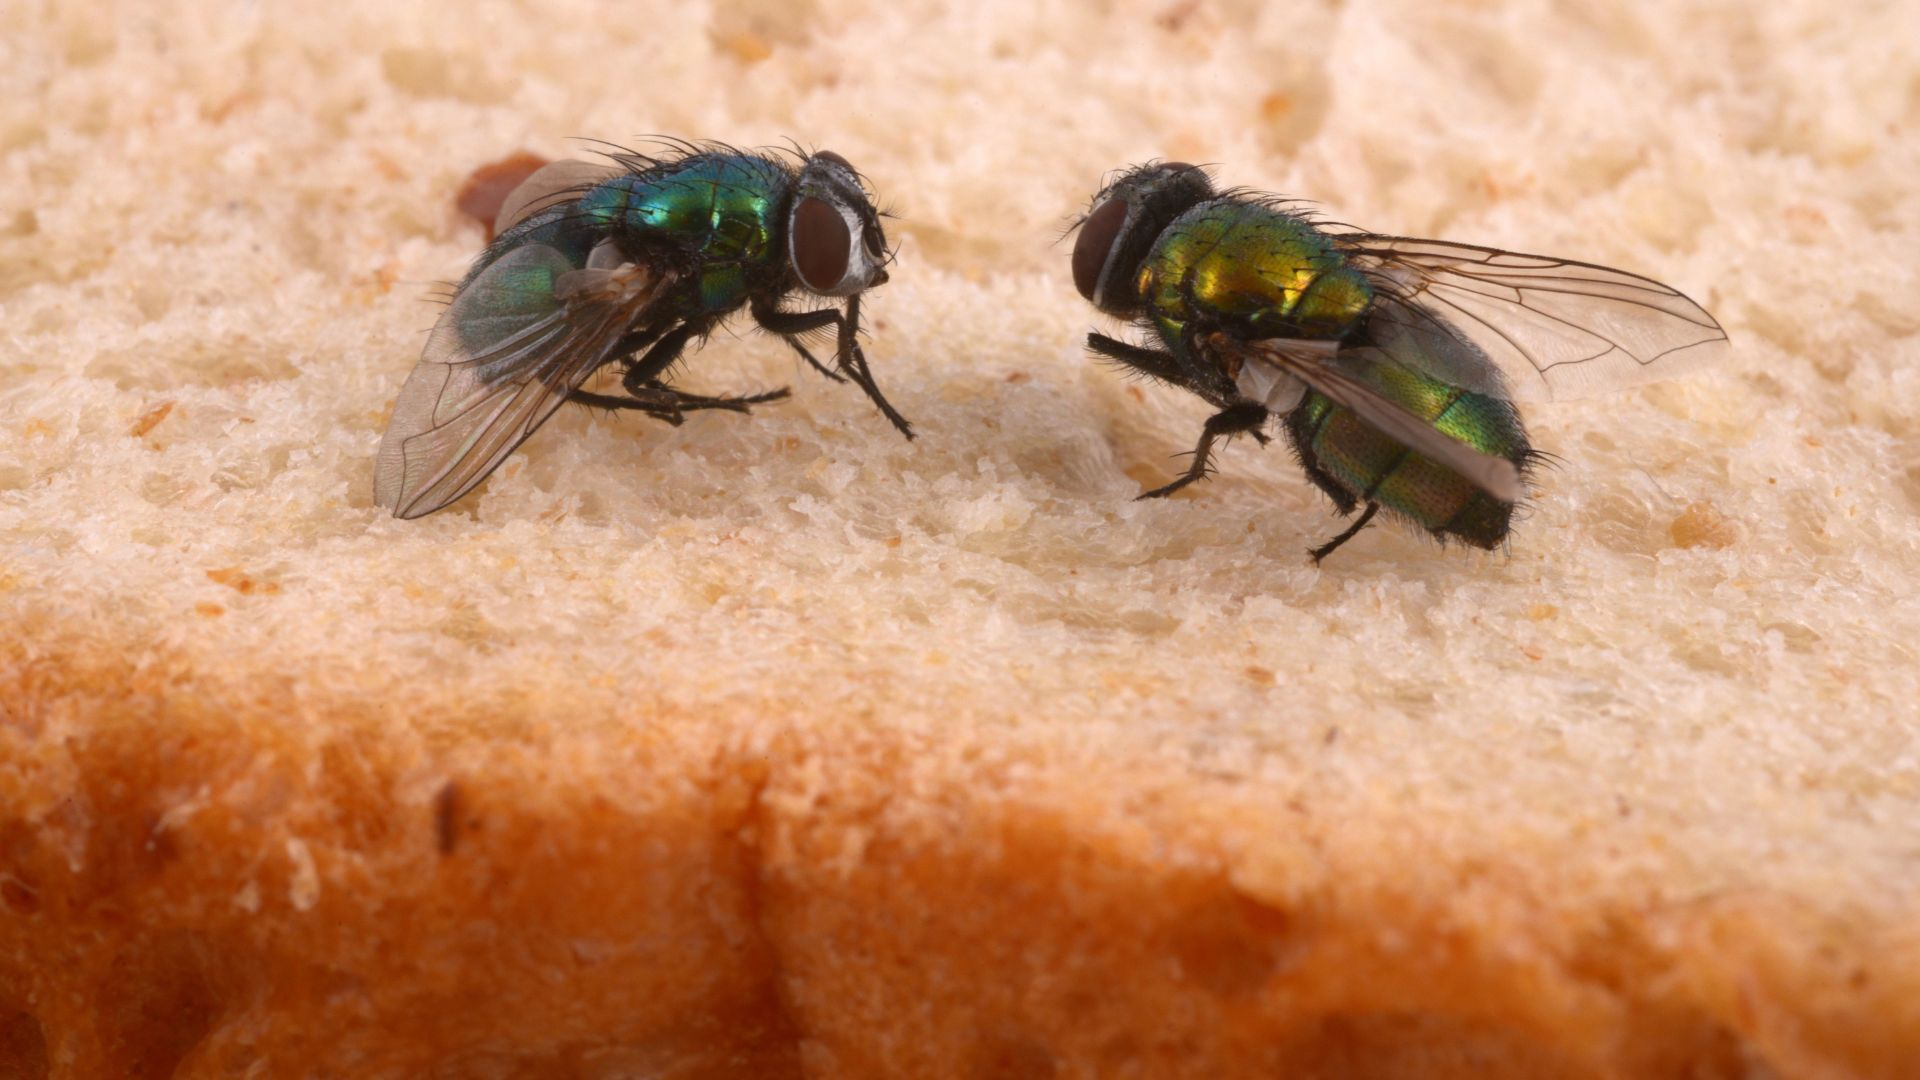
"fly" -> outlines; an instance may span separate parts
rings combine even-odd
[[[862,293],[886,282],[889,254],[879,215],[855,168],[837,154],[822,150],[793,161],[712,144],[681,143],[671,153],[654,156],[619,150],[606,163],[555,161],[529,176],[502,204],[495,238],[457,287],[397,400],[376,461],[375,501],[401,519],[419,517],[449,505],[478,485],[565,402],[636,412],[676,425],[697,409],[748,413],[753,406],[788,397],[786,389],[739,396],[702,396],[669,386],[665,376],[683,353],[744,306],[759,326],[779,336],[807,363],[832,381],[852,380],[905,437],[913,430],[877,388],[858,337]],[[621,395],[582,390],[588,376],[610,364],[622,365]],[[790,310],[784,304],[795,292],[844,302],[844,309]],[[821,363],[805,344],[807,335],[834,331],[833,367]]]
[[[1285,200],[1240,190],[1218,191],[1200,167],[1168,161],[1129,168],[1102,189],[1080,222],[1071,268],[1078,291],[1105,314],[1135,321],[1151,340],[1138,345],[1093,332],[1086,341],[1090,351],[1203,398],[1219,410],[1206,421],[1187,473],[1140,498],[1164,497],[1207,475],[1215,442],[1244,432],[1265,444],[1267,420],[1278,416],[1307,478],[1326,493],[1342,516],[1359,515],[1344,532],[1309,552],[1315,564],[1360,532],[1382,509],[1438,538],[1490,549],[1505,541],[1539,452],[1531,448],[1514,401],[1571,398],[1668,377],[1709,364],[1725,351],[1726,333],[1700,305],[1661,282],[1602,266],[1469,245],[1375,234],[1320,223]]]

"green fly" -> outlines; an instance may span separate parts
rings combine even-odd
[[[713,144],[679,143],[666,155],[612,152],[606,164],[562,160],[542,167],[507,197],[496,223],[497,237],[457,286],[396,402],[376,463],[375,501],[401,518],[420,517],[456,501],[484,479],[565,402],[638,412],[677,426],[688,411],[740,411],[788,396],[786,389],[741,396],[703,396],[676,389],[664,380],[684,351],[742,308],[828,379],[854,381],[902,434],[912,438],[911,426],[879,392],[858,339],[860,295],[886,281],[889,255],[880,217],[856,170],[840,155],[821,150],[793,161]],[[615,362],[623,367],[621,396],[581,389],[592,373]],[[796,292],[845,301],[845,309],[789,310],[784,302]],[[814,357],[804,339],[834,329],[833,369]]]
[[[1218,409],[1206,422],[1187,472],[1140,498],[1163,497],[1207,475],[1215,441],[1246,432],[1265,445],[1267,419],[1278,415],[1302,467],[1344,517],[1361,512],[1349,528],[1309,553],[1315,564],[1360,532],[1382,508],[1435,536],[1492,550],[1506,539],[1533,465],[1543,456],[1528,443],[1514,400],[1566,398],[1663,378],[1709,363],[1725,350],[1726,333],[1700,305],[1666,285],[1608,267],[1468,245],[1374,234],[1321,223],[1290,201],[1243,191],[1216,191],[1204,170],[1181,162],[1156,162],[1125,170],[1101,190],[1082,219],[1071,265],[1079,292],[1105,314],[1136,321],[1155,342],[1141,346],[1093,332],[1090,351],[1199,396]]]

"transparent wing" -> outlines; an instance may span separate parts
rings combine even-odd
[[[493,231],[496,236],[540,212],[581,197],[588,189],[621,172],[617,167],[575,160],[559,160],[550,162],[531,174],[510,192],[503,201],[493,224]]]
[[[1726,334],[1714,318],[1686,295],[1649,278],[1592,264],[1439,241],[1357,234],[1336,237],[1336,243],[1373,279],[1377,292],[1371,343],[1395,359],[1462,388],[1524,400],[1560,400],[1676,376],[1717,361],[1725,353]]]
[[[1358,377],[1354,370],[1363,364],[1395,362],[1374,348],[1338,348],[1331,343],[1282,338],[1257,340],[1235,346],[1246,350],[1243,363],[1268,365],[1306,384],[1337,404],[1347,408],[1383,434],[1465,478],[1501,501],[1516,502],[1523,492],[1519,470],[1510,460],[1478,451],[1402,408]]]
[[[555,248],[530,244],[507,253],[464,285],[435,326],[421,358],[401,390],[377,456],[375,478],[375,501],[401,518],[416,518],[448,505],[473,488],[539,427],[594,370],[607,361],[621,338],[668,282],[633,264],[608,265],[598,250],[585,268],[577,268]]]

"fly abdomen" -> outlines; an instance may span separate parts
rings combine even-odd
[[[1509,533],[1514,505],[1494,498],[1469,480],[1398,443],[1315,391],[1285,419],[1289,437],[1308,475],[1345,512],[1372,501],[1442,537],[1452,537],[1481,548],[1496,547]],[[1459,389],[1402,367],[1386,366],[1367,381],[1413,415],[1480,451],[1508,459],[1524,471],[1532,453],[1512,405],[1485,395]]]

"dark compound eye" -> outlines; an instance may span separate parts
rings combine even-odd
[[[823,292],[839,284],[846,272],[850,257],[851,238],[847,225],[837,210],[825,201],[809,197],[800,200],[793,213],[792,222],[791,251],[795,270],[811,290]]]
[[[1082,224],[1072,258],[1072,267],[1075,286],[1085,299],[1092,301],[1101,273],[1127,216],[1127,205],[1123,198],[1113,198],[1097,207]]]

